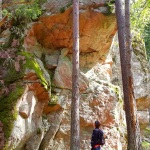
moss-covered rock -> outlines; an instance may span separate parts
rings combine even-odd
[[[58,102],[58,96],[53,94],[52,93],[49,103],[48,101],[48,106],[53,106],[57,104]]]
[[[148,61],[146,51],[144,40],[143,40],[141,35],[139,33],[135,32],[133,33],[132,44],[133,50],[137,58],[140,62],[143,69],[143,71],[147,72],[146,71],[146,67],[148,63]]]
[[[44,71],[41,69],[41,67],[36,59],[33,54],[23,51],[24,52],[19,53],[22,55],[26,57],[26,62],[23,67],[25,69],[23,70],[29,69],[34,71],[38,77],[45,88],[46,89],[48,90],[50,87],[50,80],[46,79]]]
[[[21,96],[23,93],[25,88],[23,88],[25,87],[21,85],[23,84],[18,83],[16,86],[16,88],[10,92],[8,96],[0,98],[0,119],[2,122],[4,126],[4,132],[6,139],[9,138],[13,127],[13,124],[18,114],[15,107],[18,100]]]
[[[14,66],[9,66],[11,67],[8,67],[7,73],[5,77],[4,78],[5,84],[7,85],[16,81],[22,78],[24,74],[24,71],[23,70],[18,72],[18,70],[17,72],[14,68]]]

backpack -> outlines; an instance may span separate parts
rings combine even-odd
[[[103,145],[105,144],[105,140],[103,132],[99,129],[99,134],[97,142],[98,144]]]

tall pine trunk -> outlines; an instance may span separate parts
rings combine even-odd
[[[80,148],[80,139],[79,135],[80,131],[79,114],[79,0],[73,0],[73,64],[72,81],[72,96],[71,113],[71,133],[70,146],[70,150],[79,150]]]
[[[126,14],[125,12],[126,17],[126,21],[125,23],[124,11],[122,5],[121,0],[117,0],[115,1],[116,7],[116,13],[118,29],[119,48],[120,50],[121,69],[122,75],[123,90],[124,98],[124,102],[126,117],[127,128],[128,138],[128,150],[141,150],[141,144],[138,120],[137,117],[136,105],[134,95],[133,83],[131,69],[131,43],[130,30],[129,11],[129,4],[130,3],[126,2]],[[126,22],[126,27],[125,25]]]
[[[133,78],[131,68],[131,57],[132,51],[131,38],[130,21],[130,0],[125,0],[125,24],[126,42],[126,58],[127,66],[128,83],[128,89],[129,91],[128,96],[130,109],[130,113],[132,116],[130,122],[128,134],[128,150],[138,150],[142,149],[141,146],[140,129],[138,120],[137,115],[136,100],[134,96]],[[128,110],[128,108],[124,108],[126,109],[127,112]]]

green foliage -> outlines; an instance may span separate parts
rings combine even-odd
[[[150,49],[149,42],[148,42],[150,39],[150,34],[149,29],[150,29],[149,25],[150,27],[149,21],[150,23],[150,0],[137,0],[133,2],[131,6],[131,26],[133,30],[141,34],[143,37],[145,41],[147,54],[148,56],[149,59],[150,57]]]
[[[24,87],[19,84],[18,84],[14,90],[10,92],[10,94],[6,97],[4,97],[0,98],[0,119],[2,122],[4,126],[4,132],[6,139],[10,137],[11,132],[13,128],[13,124],[17,117],[18,113],[19,112],[17,112],[15,107],[18,100],[20,98],[24,91]]]
[[[108,5],[108,10],[109,12],[108,13],[110,14],[115,12],[115,0],[108,0],[106,4]]]
[[[42,11],[39,4],[40,0],[34,0],[34,1],[29,4],[29,3],[18,4],[18,5],[13,6],[13,8],[9,8],[8,6],[8,8],[3,10],[2,12],[5,17],[6,15],[16,23],[14,24],[23,24],[31,21],[36,19],[41,15]],[[21,1],[19,2],[23,2],[25,1]]]
[[[145,46],[146,47],[148,60],[150,60],[150,23],[145,27],[144,32],[144,34]]]
[[[144,32],[144,29],[146,25],[150,22],[150,10],[149,12],[150,4],[150,0],[136,0],[131,6],[131,23],[133,28],[138,31],[142,33]]]
[[[24,69],[26,69],[26,68],[34,70],[37,75],[41,81],[41,82],[45,88],[46,89],[50,88],[49,87],[49,84],[48,83],[43,75],[44,74],[41,68],[38,63],[34,57],[34,55],[30,53],[23,51],[25,52],[21,52],[20,55],[22,55],[26,57],[26,64],[24,65]]]
[[[24,1],[26,0],[21,0],[16,2],[16,4],[15,6],[12,2],[12,5],[7,7],[8,8],[3,9],[2,12],[3,16],[8,16],[8,18],[5,24],[7,28],[7,24],[11,24],[11,26],[10,30],[14,38],[15,37],[16,39],[20,39],[20,41],[23,41],[24,36],[24,32],[26,27],[29,22],[34,21],[34,20],[40,18],[38,17],[42,14],[41,3],[44,1],[36,0],[29,2]],[[19,3],[20,2],[22,3]]]

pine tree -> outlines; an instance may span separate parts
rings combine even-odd
[[[130,26],[130,17],[129,4],[130,6],[129,0],[125,0],[125,16],[121,1],[120,0],[116,0],[115,2],[116,6],[116,13],[118,29],[119,48],[120,50],[121,69],[122,73],[123,92],[124,96],[124,102],[126,117],[127,128],[128,138],[128,144],[127,149],[130,150],[141,150],[141,145],[140,132],[138,120],[137,116],[136,103],[134,95],[133,81],[132,77],[131,66],[131,45]]]
[[[79,150],[80,148],[80,141],[79,134],[80,130],[79,115],[79,0],[73,0],[73,64],[72,81],[72,96],[71,113],[71,133],[70,146],[70,150]]]

